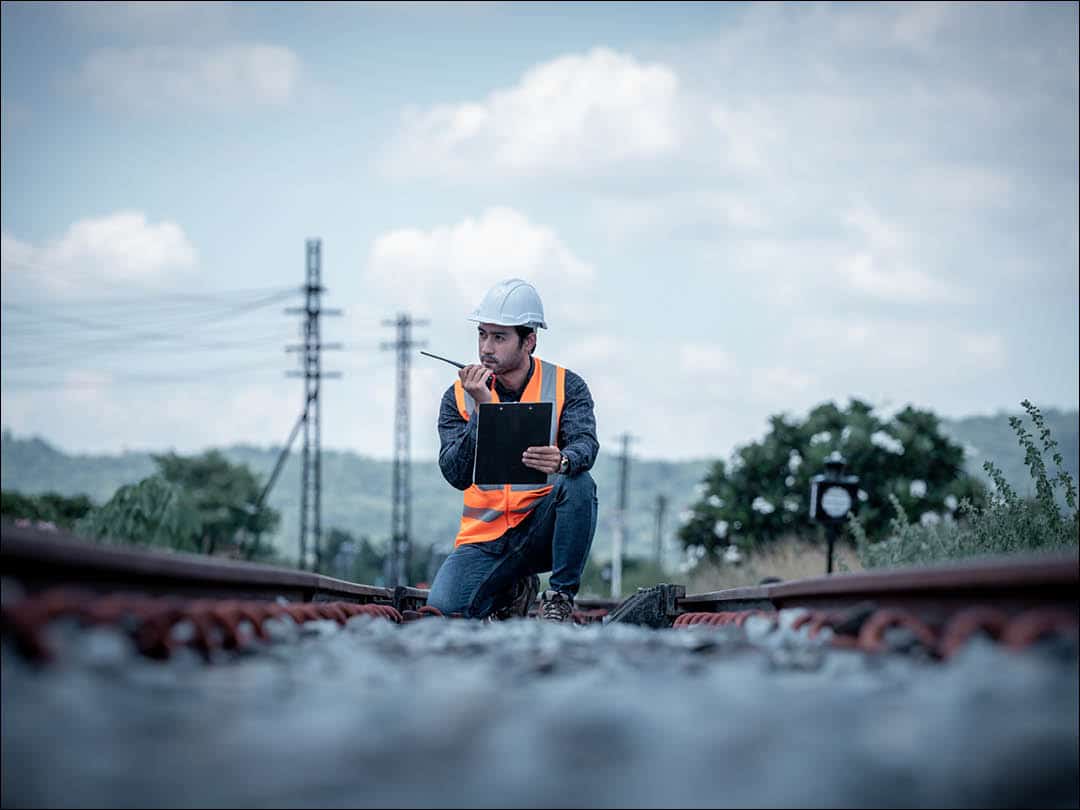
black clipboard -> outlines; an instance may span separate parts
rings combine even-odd
[[[510,402],[506,403],[485,403],[478,406],[478,426],[473,480],[475,484],[545,484],[548,479],[547,473],[524,466],[521,458],[525,448],[533,446],[548,446],[551,442],[550,436],[553,402]]]

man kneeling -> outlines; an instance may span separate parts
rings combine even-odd
[[[440,438],[440,468],[448,483],[464,492],[464,507],[454,550],[441,566],[431,586],[428,603],[445,614],[458,613],[470,618],[506,618],[526,615],[538,592],[540,573],[551,572],[548,590],[541,597],[541,617],[562,623],[571,620],[575,598],[594,537],[597,517],[596,486],[589,472],[599,451],[592,398],[585,381],[573,372],[533,356],[537,340],[536,328],[546,328],[541,300],[532,284],[511,278],[492,287],[469,319],[478,323],[479,363],[466,366],[443,396],[438,423]],[[549,445],[526,448],[521,460],[527,467],[549,474],[547,484],[481,487],[472,481],[476,445],[478,405],[491,402],[544,402],[553,403]]]

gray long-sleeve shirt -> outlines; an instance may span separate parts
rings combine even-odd
[[[556,443],[569,462],[568,476],[592,469],[599,447],[596,432],[594,405],[588,386],[579,375],[567,369],[565,376],[565,397]],[[465,420],[458,410],[452,384],[444,394],[441,402],[438,425],[441,444],[439,458],[440,469],[446,480],[457,489],[465,491],[472,483],[472,478],[477,429],[477,419]],[[495,385],[500,401],[517,402],[532,376],[536,364],[533,360],[521,391],[513,391],[504,387],[497,378]]]

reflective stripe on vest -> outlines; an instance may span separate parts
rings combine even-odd
[[[462,518],[455,545],[494,540],[524,520],[540,500],[553,489],[550,483],[543,484],[485,485],[472,484],[464,493]],[[534,357],[533,373],[520,398],[520,402],[538,402],[547,401],[553,403],[549,443],[556,446],[559,426],[565,397],[565,369]],[[454,385],[456,405],[461,416],[468,422],[476,406],[476,402],[464,389],[459,378]],[[500,402],[497,391],[492,389],[492,402]]]

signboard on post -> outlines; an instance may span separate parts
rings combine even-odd
[[[827,573],[832,573],[833,550],[838,527],[851,513],[858,496],[858,476],[844,475],[846,463],[839,451],[834,451],[825,462],[826,472],[812,477],[809,502],[810,518],[825,525],[828,536],[828,546]]]

